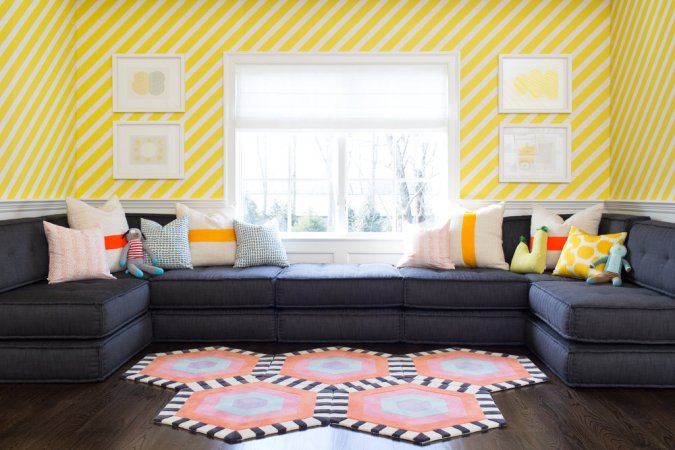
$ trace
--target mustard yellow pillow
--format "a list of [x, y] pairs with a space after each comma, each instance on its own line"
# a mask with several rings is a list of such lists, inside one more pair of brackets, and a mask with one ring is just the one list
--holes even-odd
[[600, 264], [594, 269], [590, 269], [589, 265], [601, 257], [609, 255], [610, 248], [616, 243], [623, 244], [627, 234], [626, 232], [596, 236], [590, 235], [579, 229], [572, 227], [567, 240], [562, 250], [561, 255], [554, 270], [553, 274], [570, 277], [585, 279], [590, 275], [602, 271], [604, 264]]

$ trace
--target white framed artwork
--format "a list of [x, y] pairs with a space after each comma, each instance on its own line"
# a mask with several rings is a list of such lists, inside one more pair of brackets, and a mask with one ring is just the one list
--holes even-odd
[[146, 54], [114, 54], [112, 58], [113, 104], [113, 112], [185, 112], [184, 66], [184, 55]]
[[566, 183], [571, 182], [571, 128], [569, 124], [544, 124], [540, 125], [518, 124], [500, 124], [499, 164], [499, 182], [521, 182]]
[[499, 113], [572, 113], [572, 62], [571, 55], [499, 55]]
[[183, 124], [179, 122], [166, 122], [158, 121], [142, 122], [114, 121], [113, 126], [113, 179], [180, 179], [184, 178], [183, 149]]

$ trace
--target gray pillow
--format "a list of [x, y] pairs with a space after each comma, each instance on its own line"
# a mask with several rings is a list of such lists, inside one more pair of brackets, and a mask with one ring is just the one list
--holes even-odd
[[289, 264], [285, 249], [278, 235], [276, 223], [260, 225], [251, 224], [239, 221], [234, 219], [234, 227], [236, 238], [236, 250], [234, 268], [242, 268], [255, 266], [268, 265], [287, 267]]
[[[158, 260], [157, 266], [166, 269], [193, 269], [188, 238], [188, 216], [175, 219], [164, 227], [153, 221], [141, 218], [141, 230], [146, 238], [146, 242], [148, 246]], [[150, 264], [150, 258], [146, 255], [145, 262]]]

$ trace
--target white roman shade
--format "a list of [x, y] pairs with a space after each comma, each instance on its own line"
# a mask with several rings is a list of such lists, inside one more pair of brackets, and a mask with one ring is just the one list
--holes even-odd
[[234, 121], [236, 129], [374, 129], [398, 128], [437, 129], [446, 128], [448, 124], [449, 88], [449, 64], [424, 62], [407, 64], [383, 63], [376, 64], [365, 62], [348, 64], [310, 63], [237, 64], [235, 70], [235, 90]]

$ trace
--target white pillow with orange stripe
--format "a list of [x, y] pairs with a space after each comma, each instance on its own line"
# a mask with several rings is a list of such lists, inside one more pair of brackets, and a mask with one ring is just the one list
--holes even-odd
[[113, 197], [100, 207], [98, 208], [91, 206], [80, 200], [70, 198], [66, 199], [67, 215], [70, 229], [84, 230], [97, 227], [101, 227], [104, 237], [104, 243], [106, 251], [106, 259], [111, 272], [115, 272], [123, 270], [119, 263], [122, 251], [127, 242], [124, 235], [129, 228], [124, 211], [117, 197]]
[[193, 266], [233, 265], [235, 260], [236, 246], [236, 240], [233, 223], [234, 213], [233, 208], [224, 208], [220, 213], [208, 214], [200, 212], [181, 204], [176, 203], [176, 214], [178, 218], [187, 216], [189, 224], [189, 243]]
[[506, 270], [510, 269], [505, 260], [502, 244], [502, 228], [504, 209], [504, 202], [488, 206], [472, 211], [457, 206], [451, 214], [450, 233], [450, 257], [455, 266], [492, 268]]
[[[546, 269], [554, 269], [560, 257], [563, 248], [568, 238], [570, 231], [573, 226], [591, 235], [597, 235], [600, 222], [604, 207], [602, 203], [600, 203], [574, 214], [566, 220], [542, 206], [538, 204], [533, 204], [533, 210], [531, 220], [531, 236], [535, 235], [537, 229], [546, 226], [548, 235], [547, 246]], [[531, 240], [530, 247], [532, 247], [532, 237]]]

